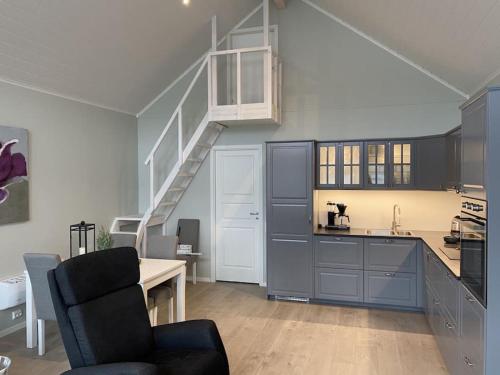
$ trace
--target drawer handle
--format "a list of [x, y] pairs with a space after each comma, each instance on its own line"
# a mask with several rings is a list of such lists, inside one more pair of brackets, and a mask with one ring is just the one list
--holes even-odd
[[392, 243], [395, 241], [392, 239], [385, 239], [385, 243]]
[[395, 277], [396, 276], [395, 273], [385, 273], [385, 276], [390, 277]]
[[454, 325], [449, 322], [445, 322], [445, 324], [446, 328], [450, 329], [454, 329], [455, 328]]
[[465, 298], [468, 302], [473, 303], [477, 302], [476, 299], [469, 295], [466, 295]]
[[474, 362], [473, 364], [470, 359], [466, 356], [464, 356], [464, 361], [467, 366], [472, 367], [474, 366]]

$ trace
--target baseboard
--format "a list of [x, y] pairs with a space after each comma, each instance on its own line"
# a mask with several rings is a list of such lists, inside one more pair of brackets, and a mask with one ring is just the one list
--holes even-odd
[[[201, 282], [210, 283], [211, 281], [212, 280], [208, 277], [198, 277], [196, 278], [197, 282]], [[192, 281], [192, 276], [187, 276], [186, 279], [188, 281]]]
[[17, 331], [26, 327], [26, 322], [24, 321], [5, 329], [1, 331], [0, 332], [0, 338], [1, 338]]

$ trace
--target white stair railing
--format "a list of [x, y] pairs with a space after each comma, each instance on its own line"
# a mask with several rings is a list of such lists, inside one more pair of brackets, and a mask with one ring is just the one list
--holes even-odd
[[[201, 135], [208, 124], [208, 73], [207, 69], [208, 55], [202, 61], [187, 89], [146, 159], [145, 164], [149, 170], [149, 206], [140, 222], [135, 247], [140, 248], [146, 227], [178, 174], [182, 166], [186, 161]], [[201, 93], [203, 98], [197, 101], [192, 99]]]

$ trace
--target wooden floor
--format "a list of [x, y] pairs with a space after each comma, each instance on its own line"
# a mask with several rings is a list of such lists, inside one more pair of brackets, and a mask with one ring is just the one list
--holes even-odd
[[[252, 285], [225, 283], [187, 285], [187, 319], [208, 318], [216, 321], [228, 353], [232, 374], [265, 374], [392, 375], [435, 375], [447, 373], [433, 337], [422, 314], [370, 309], [271, 301], [265, 299], [265, 289]], [[9, 375], [44, 375], [59, 374], [69, 367], [56, 326], [50, 323], [47, 328], [47, 354], [43, 357], [38, 357], [35, 350], [25, 349], [25, 330], [0, 339], [0, 354], [13, 358], [13, 366]], [[160, 315], [166, 314], [166, 308], [161, 306]]]

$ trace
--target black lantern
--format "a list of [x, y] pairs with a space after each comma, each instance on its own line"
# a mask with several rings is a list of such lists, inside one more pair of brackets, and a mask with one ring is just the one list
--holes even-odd
[[70, 258], [74, 255], [73, 252], [74, 247], [73, 244], [74, 242], [78, 241], [78, 251], [76, 255], [88, 254], [89, 250], [88, 238], [91, 233], [93, 236], [93, 246], [92, 251], [95, 251], [95, 242], [96, 244], [95, 235], [95, 224], [87, 223], [84, 221], [82, 221], [78, 224], [70, 225]]

